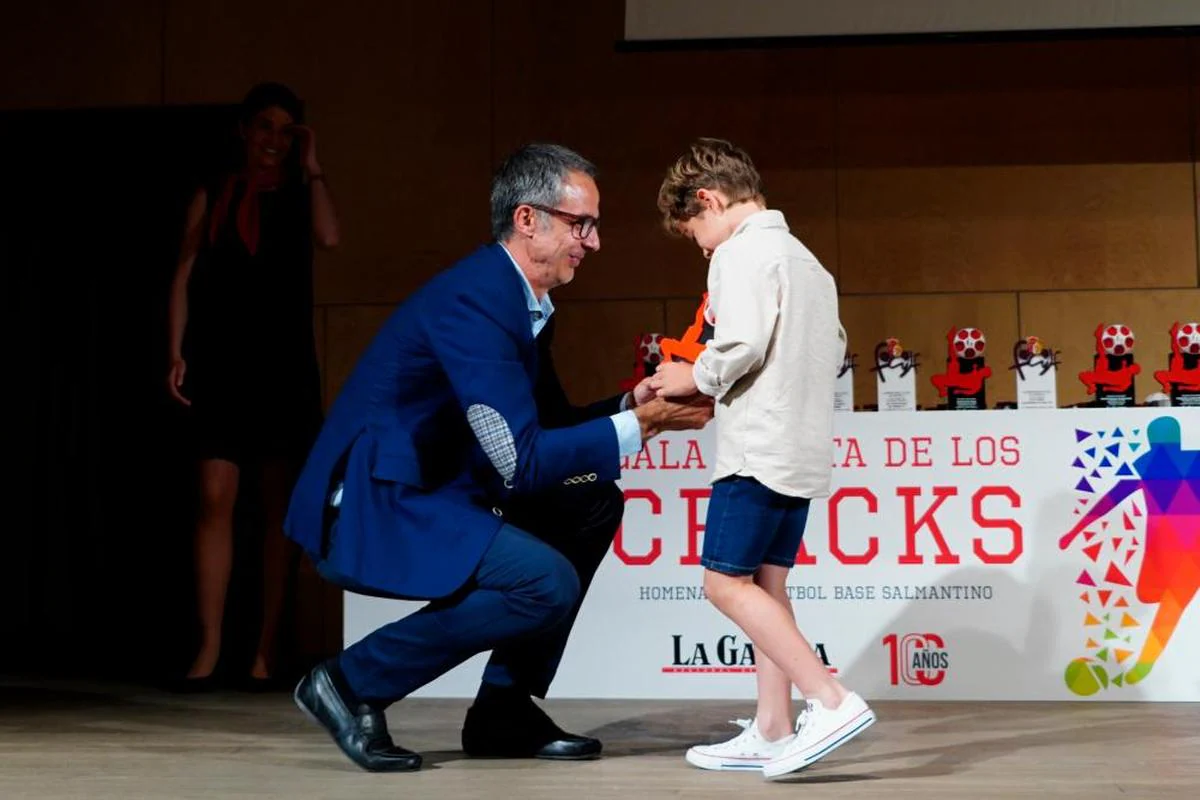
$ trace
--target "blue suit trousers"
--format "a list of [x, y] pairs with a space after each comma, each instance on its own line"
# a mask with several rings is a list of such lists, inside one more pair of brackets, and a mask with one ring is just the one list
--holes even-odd
[[452, 595], [432, 602], [411, 615], [379, 628], [340, 654], [339, 665], [350, 688], [359, 699], [380, 709], [406, 696], [480, 652], [493, 650], [482, 679], [495, 685], [515, 687], [536, 697], [544, 697], [556, 672], [580, 606], [595, 573], [610, 546], [623, 514], [623, 494], [613, 483], [566, 488], [515, 500], [503, 510], [507, 523], [498, 531], [469, 582]]

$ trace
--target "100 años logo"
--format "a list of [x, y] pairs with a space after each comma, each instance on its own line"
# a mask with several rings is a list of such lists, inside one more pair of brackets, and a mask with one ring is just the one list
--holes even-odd
[[912, 686], [934, 686], [940, 684], [945, 678], [950, 665], [948, 652], [941, 636], [931, 633], [898, 635], [893, 633], [883, 638], [882, 643], [889, 651], [890, 665], [890, 682], [893, 687], [902, 683]]

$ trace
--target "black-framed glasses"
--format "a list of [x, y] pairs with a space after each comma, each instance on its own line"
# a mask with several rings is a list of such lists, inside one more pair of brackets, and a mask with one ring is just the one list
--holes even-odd
[[533, 203], [524, 203], [530, 207], [559, 218], [570, 225], [574, 236], [579, 239], [587, 239], [596, 228], [599, 219], [588, 215], [577, 215], [555, 208]]

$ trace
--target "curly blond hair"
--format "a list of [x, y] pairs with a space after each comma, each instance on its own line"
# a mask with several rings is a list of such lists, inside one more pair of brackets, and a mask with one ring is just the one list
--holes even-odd
[[744, 150], [723, 139], [705, 137], [696, 140], [668, 171], [658, 193], [657, 206], [663, 217], [664, 228], [676, 234], [680, 224], [701, 213], [703, 206], [696, 196], [699, 189], [719, 190], [727, 196], [730, 204], [747, 201], [765, 202], [761, 178], [750, 157]]

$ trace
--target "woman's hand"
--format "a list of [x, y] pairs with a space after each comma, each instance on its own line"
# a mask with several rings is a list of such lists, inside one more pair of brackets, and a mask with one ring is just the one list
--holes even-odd
[[299, 148], [301, 163], [308, 176], [321, 174], [321, 170], [316, 153], [315, 133], [311, 127], [304, 125], [294, 125], [290, 129]]
[[172, 359], [171, 365], [169, 371], [167, 381], [169, 393], [178, 402], [185, 406], [190, 406], [192, 402], [181, 393], [182, 388], [186, 374], [186, 361], [181, 357], [177, 357]]

